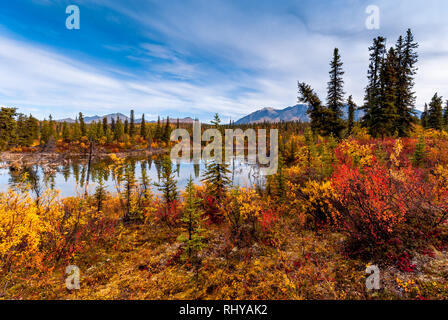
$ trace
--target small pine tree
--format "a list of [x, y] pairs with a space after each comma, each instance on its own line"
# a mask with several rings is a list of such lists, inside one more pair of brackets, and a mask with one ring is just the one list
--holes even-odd
[[286, 199], [287, 188], [286, 179], [284, 172], [284, 163], [282, 158], [279, 154], [278, 161], [278, 170], [276, 175], [275, 176], [275, 190], [274, 194], [277, 198], [279, 203], [284, 203]]
[[214, 118], [211, 122], [212, 125], [216, 127], [214, 128], [219, 128], [221, 121], [221, 120], [218, 113], [215, 113]]
[[167, 221], [167, 213], [168, 207], [174, 203], [178, 199], [177, 180], [176, 182], [174, 171], [173, 173], [172, 163], [169, 157], [165, 157], [162, 162], [160, 178], [160, 182], [154, 184], [162, 194], [165, 205], [165, 213], [163, 217], [164, 220]]
[[195, 193], [195, 189], [192, 178], [190, 176], [185, 192], [185, 197], [183, 215], [181, 219], [183, 233], [178, 238], [178, 240], [184, 243], [184, 257], [197, 263], [197, 254], [205, 247], [205, 233], [206, 231], [203, 227], [204, 223], [207, 219], [203, 218], [203, 213], [200, 209], [200, 200]]
[[415, 150], [412, 159], [413, 164], [418, 167], [419, 167], [422, 165], [425, 158], [425, 143], [424, 136], [420, 136], [418, 141], [415, 147]]
[[97, 209], [98, 214], [99, 213], [102, 212], [103, 208], [104, 201], [106, 200], [107, 196], [107, 191], [105, 187], [103, 179], [100, 177], [98, 182], [98, 186], [96, 188], [94, 196]]
[[210, 164], [206, 164], [203, 180], [201, 181], [206, 182], [207, 190], [207, 194], [214, 196], [218, 200], [222, 199], [226, 192], [228, 187], [231, 182], [228, 176], [231, 173], [229, 169], [228, 170], [229, 165], [224, 163], [222, 164], [216, 161], [212, 161]]

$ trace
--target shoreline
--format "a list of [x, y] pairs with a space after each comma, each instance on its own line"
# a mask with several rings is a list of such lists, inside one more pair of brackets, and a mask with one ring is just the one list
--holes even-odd
[[[59, 153], [61, 152], [22, 152], [16, 153], [8, 151], [0, 152], [0, 169], [11, 167], [18, 169], [29, 166], [38, 165], [48, 167], [56, 167], [71, 159], [78, 158], [89, 160], [89, 153], [67, 152]], [[123, 151], [115, 153], [111, 152], [96, 151], [92, 153], [92, 159], [99, 160], [106, 158], [113, 154], [121, 158], [125, 158], [135, 156], [149, 156], [162, 154], [168, 152], [168, 149], [157, 148], [159, 149], [145, 150], [135, 150]]]

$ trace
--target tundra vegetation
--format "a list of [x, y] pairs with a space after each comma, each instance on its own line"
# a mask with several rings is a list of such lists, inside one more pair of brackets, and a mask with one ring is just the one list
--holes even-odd
[[[414, 113], [415, 97], [412, 89], [417, 62], [416, 45], [410, 30], [388, 51], [383, 37], [377, 37], [370, 49], [371, 55], [362, 120], [353, 118], [357, 108], [351, 96], [346, 103], [343, 87], [343, 65], [339, 50], [335, 49], [331, 63], [327, 102], [323, 103], [307, 83], [299, 82], [299, 100], [309, 104], [310, 123], [293, 122], [249, 124], [238, 128], [279, 129], [279, 168], [276, 174], [267, 177], [264, 187], [244, 188], [232, 186], [228, 180], [229, 169], [223, 164], [209, 163], [201, 185], [188, 184], [185, 190], [178, 190], [174, 166], [167, 157], [163, 162], [160, 182], [154, 185], [143, 173], [140, 180], [135, 179], [135, 168], [114, 153], [125, 149], [154, 147], [169, 148], [170, 131], [181, 125], [191, 130], [191, 126], [162, 120], [152, 124], [119, 121], [85, 124], [81, 113], [74, 124], [37, 120], [31, 116], [17, 115], [15, 109], [3, 108], [0, 113], [0, 147], [11, 152], [33, 151], [52, 143], [58, 151], [75, 150], [86, 152], [92, 142], [110, 151], [110, 166], [117, 192], [109, 193], [100, 185], [93, 194], [87, 193], [76, 197], [60, 198], [54, 189], [35, 191], [26, 178], [19, 189], [0, 193], [0, 297], [6, 299], [384, 299], [448, 299], [448, 108], [436, 93], [419, 120]], [[68, 291], [65, 286], [65, 269], [70, 264], [80, 268], [80, 290]], [[380, 290], [369, 291], [366, 287], [366, 266], [377, 265], [380, 270]], [[234, 123], [222, 124], [217, 115], [212, 125], [218, 128], [235, 128]], [[348, 119], [344, 118], [341, 109], [347, 103], [350, 108]]]

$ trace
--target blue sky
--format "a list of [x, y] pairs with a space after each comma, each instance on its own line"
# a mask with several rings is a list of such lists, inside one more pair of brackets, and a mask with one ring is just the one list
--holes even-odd
[[[122, 112], [127, 113], [132, 107], [138, 116], [145, 112], [147, 118], [155, 119], [157, 115], [175, 117], [193, 116], [206, 121], [217, 111], [225, 121], [238, 118], [263, 107], [283, 108], [297, 103], [297, 80], [311, 84], [324, 100], [328, 71], [328, 64], [334, 47], [339, 47], [344, 61], [346, 92], [353, 95], [358, 104], [362, 103], [368, 60], [368, 47], [375, 36], [384, 35], [390, 45], [394, 44], [398, 36], [411, 27], [420, 46], [419, 72], [416, 81], [417, 105], [419, 109], [436, 92], [448, 98], [448, 2], [444, 0], [384, 0], [380, 1], [342, 0], [284, 0], [280, 1], [254, 0], [153, 1], [135, 0], [120, 1], [112, 0], [16, 0], [0, 2], [0, 105], [18, 107], [20, 112], [35, 114], [39, 119], [52, 114], [54, 118], [74, 117], [79, 110], [88, 115]], [[81, 13], [81, 30], [69, 30], [65, 27], [66, 7], [72, 4], [78, 5]], [[366, 30], [366, 7], [371, 4], [379, 6], [381, 15], [380, 30]]]

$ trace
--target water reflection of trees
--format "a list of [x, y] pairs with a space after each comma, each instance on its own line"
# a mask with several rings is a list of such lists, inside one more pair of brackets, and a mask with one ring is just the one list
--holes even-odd
[[[57, 188], [57, 175], [66, 183], [70, 183], [70, 179], [73, 179], [75, 183], [74, 190], [76, 187], [84, 188], [87, 181], [88, 165], [88, 161], [81, 159], [67, 159], [58, 167], [53, 169], [43, 168], [37, 165], [23, 168], [19, 170], [11, 168], [9, 169], [10, 185], [17, 186], [24, 182], [30, 185], [33, 193], [39, 198], [44, 189], [49, 188], [53, 189]], [[124, 175], [126, 169], [131, 171], [134, 176], [137, 172], [140, 178], [145, 174], [154, 182], [160, 181], [161, 176], [162, 162], [160, 157], [143, 157], [141, 158], [128, 158], [123, 167], [119, 168], [117, 174]], [[111, 168], [112, 162], [107, 159], [101, 159], [91, 163], [89, 178], [90, 182], [96, 184], [103, 183], [112, 184], [113, 180]], [[261, 181], [258, 167], [251, 166], [248, 168], [243, 164], [237, 161], [232, 161], [231, 166], [231, 179], [234, 184], [238, 184], [237, 179], [246, 178], [249, 184], [259, 184]], [[191, 168], [196, 179], [200, 179], [201, 175], [201, 163], [193, 163]], [[180, 172], [183, 169], [181, 164], [177, 163], [177, 174], [180, 178]], [[25, 177], [26, 181], [22, 181]]]

